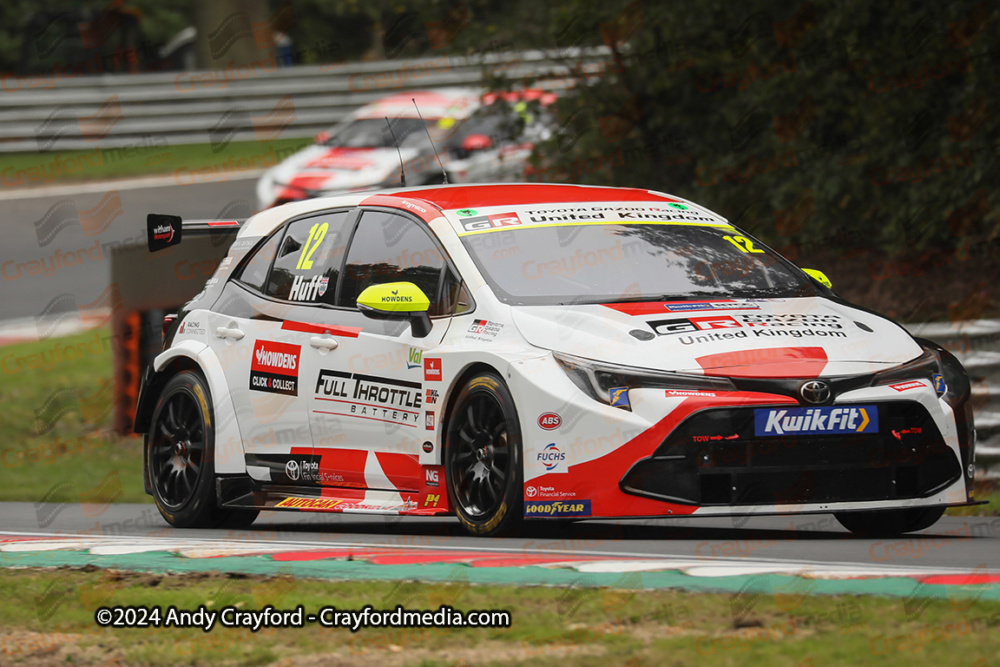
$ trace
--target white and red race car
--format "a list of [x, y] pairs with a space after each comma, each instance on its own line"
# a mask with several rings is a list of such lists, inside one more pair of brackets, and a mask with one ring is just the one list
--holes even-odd
[[[145, 435], [145, 484], [166, 520], [177, 527], [247, 524], [263, 509], [413, 515], [456, 515], [467, 532], [483, 536], [511, 530], [522, 520], [701, 516], [831, 512], [851, 531], [875, 534], [921, 530], [936, 522], [946, 507], [971, 503], [975, 439], [968, 376], [952, 355], [933, 343], [915, 339], [894, 322], [836, 297], [823, 273], [798, 268], [725, 219], [687, 200], [642, 189], [520, 184], [430, 187], [314, 199], [265, 210], [246, 222], [207, 287], [165, 324], [164, 350], [144, 374], [135, 428]], [[150, 250], [177, 243], [185, 226], [178, 217], [149, 216]]]

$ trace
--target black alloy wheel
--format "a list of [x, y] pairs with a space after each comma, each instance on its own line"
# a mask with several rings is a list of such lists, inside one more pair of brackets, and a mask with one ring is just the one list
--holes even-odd
[[226, 510], [218, 508], [215, 501], [214, 444], [213, 414], [209, 389], [203, 378], [195, 372], [182, 372], [172, 378], [165, 386], [157, 402], [146, 438], [148, 471], [154, 499], [161, 514], [173, 527], [247, 527], [257, 516], [259, 510]]
[[521, 434], [512, 396], [506, 386], [496, 374], [487, 372], [473, 377], [457, 396], [449, 419], [446, 436], [446, 475], [451, 502], [464, 529], [472, 535], [487, 536], [510, 531], [521, 522], [523, 474], [521, 458]]
[[157, 497], [166, 509], [176, 512], [189, 502], [201, 477], [205, 462], [206, 426], [195, 396], [187, 392], [178, 391], [166, 398], [157, 428], [152, 434], [149, 454], [150, 458], [151, 478]]

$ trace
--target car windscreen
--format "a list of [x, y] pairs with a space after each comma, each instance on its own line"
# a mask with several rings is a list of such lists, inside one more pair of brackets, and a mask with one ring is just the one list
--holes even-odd
[[803, 272], [755, 240], [728, 225], [705, 225], [689, 223], [613, 223], [563, 224], [466, 232], [460, 237], [499, 299], [511, 305], [542, 305], [706, 298], [784, 298], [815, 295], [815, 290]]
[[426, 143], [425, 122], [415, 118], [403, 118], [389, 119], [392, 126], [392, 134], [385, 119], [356, 119], [337, 129], [334, 135], [323, 144], [332, 147], [361, 148], [392, 148], [396, 145], [393, 140], [393, 133], [401, 148], [422, 138]]

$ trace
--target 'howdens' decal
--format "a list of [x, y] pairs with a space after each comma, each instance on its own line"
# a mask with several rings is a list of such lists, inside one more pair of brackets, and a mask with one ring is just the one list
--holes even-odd
[[250, 389], [252, 390], [297, 396], [298, 374], [300, 354], [300, 346], [291, 344], [262, 340], [258, 340], [255, 345], [253, 355], [250, 376]]
[[878, 433], [878, 414], [877, 407], [873, 405], [861, 405], [857, 406], [833, 407], [755, 409], [755, 436], [821, 434]]

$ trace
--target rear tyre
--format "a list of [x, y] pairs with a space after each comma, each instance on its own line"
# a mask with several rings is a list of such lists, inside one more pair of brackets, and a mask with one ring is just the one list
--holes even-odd
[[158, 398], [146, 438], [148, 472], [155, 502], [161, 514], [170, 525], [180, 528], [205, 527], [247, 527], [256, 519], [259, 510], [227, 510], [216, 507], [214, 459], [214, 417], [209, 389], [202, 375], [186, 370], [170, 379]]
[[931, 526], [939, 520], [945, 511], [945, 507], [921, 507], [896, 510], [887, 510], [856, 512], [840, 512], [834, 514], [835, 518], [848, 530], [856, 534], [868, 537], [889, 537], [900, 534], [919, 531]]
[[521, 522], [523, 499], [522, 439], [512, 395], [499, 376], [492, 372], [484, 372], [472, 378], [457, 396], [446, 431], [446, 478], [450, 501], [465, 531], [474, 536], [490, 536], [514, 530]]

